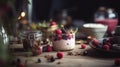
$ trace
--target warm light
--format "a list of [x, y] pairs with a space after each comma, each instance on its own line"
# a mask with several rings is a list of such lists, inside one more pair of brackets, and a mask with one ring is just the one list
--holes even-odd
[[92, 37], [90, 36], [86, 37], [89, 39], [92, 39]]
[[25, 12], [21, 12], [21, 17], [25, 17], [26, 13], [25, 15]]
[[62, 27], [64, 27], [63, 23], [61, 26]]
[[18, 19], [19, 21], [21, 18], [21, 16], [19, 16]]

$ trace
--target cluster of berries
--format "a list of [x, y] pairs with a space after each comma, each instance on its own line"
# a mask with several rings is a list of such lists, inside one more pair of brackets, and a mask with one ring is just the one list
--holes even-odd
[[53, 57], [55, 56], [49, 55], [45, 55], [45, 59], [46, 58], [48, 62], [53, 62], [57, 59], [62, 59], [64, 55], [64, 53], [62, 52], [57, 52], [56, 54], [57, 58]]
[[65, 40], [73, 38], [73, 34], [71, 33], [64, 33], [64, 31], [60, 29], [56, 29], [58, 30], [55, 30], [54, 41], [60, 40], [63, 39]]
[[100, 42], [99, 40], [95, 39], [92, 41], [92, 44], [98, 48], [102, 48], [106, 50], [106, 51], [110, 51], [111, 48], [112, 50], [113, 42], [113, 38], [111, 37], [112, 38], [104, 39]]

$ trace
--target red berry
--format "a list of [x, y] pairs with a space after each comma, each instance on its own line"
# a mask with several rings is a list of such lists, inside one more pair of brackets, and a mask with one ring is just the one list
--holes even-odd
[[120, 65], [120, 59], [115, 59], [114, 62], [115, 65]]
[[99, 41], [96, 39], [94, 39], [92, 43], [93, 45], [98, 46], [99, 45]]
[[81, 46], [82, 49], [85, 49], [86, 47], [85, 43], [84, 45], [83, 43]]
[[113, 41], [113, 37], [110, 37], [108, 41], [108, 42], [112, 42]]
[[58, 40], [61, 40], [62, 39], [62, 35], [59, 35], [58, 38]]
[[107, 42], [107, 45], [111, 46], [111, 43]]
[[107, 51], [111, 50], [110, 49], [110, 46], [108, 45], [104, 45], [103, 48]]
[[56, 32], [54, 33], [58, 34], [62, 34], [62, 31], [59, 29], [58, 29], [54, 31]]
[[47, 52], [52, 52], [52, 47], [49, 45], [47, 45]]
[[25, 67], [24, 64], [20, 63], [19, 67]]
[[54, 21], [53, 20], [50, 24], [50, 26], [56, 25], [56, 22]]
[[69, 34], [66, 36], [70, 39], [73, 37], [71, 36], [73, 35]]
[[58, 59], [62, 59], [64, 55], [62, 52], [57, 52], [57, 57]]

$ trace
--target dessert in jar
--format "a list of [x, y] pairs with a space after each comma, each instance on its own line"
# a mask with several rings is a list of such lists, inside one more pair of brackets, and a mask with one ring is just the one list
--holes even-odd
[[[74, 49], [75, 45], [75, 32], [77, 31], [73, 31], [73, 29], [72, 28], [68, 29], [63, 29], [65, 28], [61, 29], [56, 29], [53, 36], [53, 49], [55, 50], [59, 50], [57, 51], [62, 50], [64, 51], [65, 50], [70, 50]], [[76, 30], [77, 30], [77, 29], [76, 28]]]

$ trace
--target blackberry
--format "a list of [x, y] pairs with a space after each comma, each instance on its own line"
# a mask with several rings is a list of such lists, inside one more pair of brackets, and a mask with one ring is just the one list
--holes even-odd
[[66, 35], [64, 35], [61, 37], [65, 40], [67, 40], [68, 39]]
[[55, 60], [56, 59], [52, 56], [50, 59], [50, 62], [54, 62]]
[[37, 62], [40, 63], [41, 63], [41, 59], [39, 57]]
[[103, 39], [103, 45], [107, 44], [108, 40], [107, 39]]

